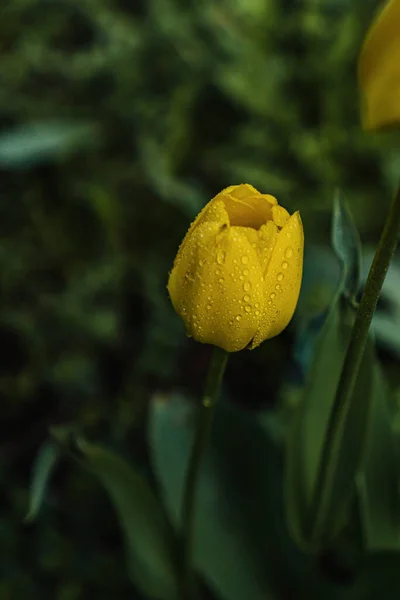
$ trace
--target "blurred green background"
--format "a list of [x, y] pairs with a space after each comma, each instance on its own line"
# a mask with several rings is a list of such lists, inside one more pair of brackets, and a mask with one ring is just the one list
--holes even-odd
[[[211, 350], [188, 339], [167, 298], [166, 283], [176, 250], [192, 218], [211, 197], [228, 185], [245, 182], [276, 196], [289, 211], [300, 209], [305, 225], [307, 248], [328, 243], [333, 189], [343, 188], [365, 244], [376, 243], [398, 172], [393, 136], [365, 135], [360, 127], [356, 61], [361, 41], [378, 5], [377, 1], [317, 0], [2, 0], [0, 11], [0, 355], [1, 432], [0, 439], [0, 599], [78, 600], [134, 597], [125, 571], [118, 524], [99, 484], [75, 467], [62, 463], [52, 482], [45, 508], [34, 525], [22, 523], [28, 504], [29, 475], [34, 456], [51, 425], [76, 422], [92, 437], [126, 452], [145, 468], [149, 464], [144, 428], [150, 398], [178, 393], [191, 398], [199, 397]], [[295, 327], [255, 351], [231, 356], [224, 389], [228, 399], [251, 410], [274, 405], [293, 353]], [[321, 266], [329, 281], [330, 267]]]

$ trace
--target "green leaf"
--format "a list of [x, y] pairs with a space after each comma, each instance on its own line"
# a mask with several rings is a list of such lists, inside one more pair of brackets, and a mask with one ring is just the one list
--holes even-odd
[[35, 460], [33, 467], [30, 494], [29, 509], [24, 521], [30, 523], [36, 519], [44, 500], [49, 480], [57, 464], [60, 457], [60, 451], [58, 446], [52, 441], [46, 441], [40, 448]]
[[338, 191], [335, 196], [334, 203], [332, 226], [332, 246], [339, 259], [342, 263], [344, 271], [344, 292], [347, 297], [354, 300], [360, 290], [361, 280], [362, 248], [359, 234], [343, 196], [342, 192]]
[[365, 545], [368, 551], [400, 551], [400, 496], [398, 486], [399, 458], [394, 434], [391, 427], [394, 417], [390, 410], [389, 389], [380, 370], [377, 366], [374, 371], [372, 400], [364, 459], [357, 480], [358, 497]]
[[315, 358], [304, 388], [301, 401], [295, 410], [287, 440], [286, 455], [286, 506], [289, 528], [297, 543], [306, 550], [317, 550], [338, 534], [345, 524], [355, 489], [355, 477], [361, 458], [366, 429], [375, 360], [372, 340], [368, 342], [361, 366], [354, 394], [348, 406], [344, 407], [337, 422], [332, 444], [327, 453], [328, 469], [325, 489], [320, 489], [319, 479], [321, 458], [344, 359], [352, 330], [352, 316], [348, 306], [341, 306], [339, 297], [331, 308], [321, 333], [315, 352]]
[[315, 349], [315, 356], [302, 397], [293, 415], [287, 438], [285, 473], [285, 500], [289, 530], [300, 547], [309, 548], [311, 522], [310, 509], [314, 496], [320, 456], [337, 385], [345, 350], [345, 343], [339, 325], [339, 316], [336, 302], [328, 314]]
[[[267, 436], [255, 417], [238, 408], [221, 402], [217, 407], [209, 445], [203, 458], [199, 481], [194, 530], [194, 557], [195, 565], [219, 597], [228, 600], [264, 600], [270, 598], [297, 597], [309, 561], [297, 549], [289, 536], [284, 522], [282, 488], [282, 469], [280, 448]], [[166, 401], [154, 400], [151, 407], [149, 435], [152, 460], [171, 519], [180, 529], [183, 482], [193, 437], [196, 414], [195, 408], [180, 398], [171, 398]], [[330, 598], [322, 583], [322, 588], [318, 587], [319, 597]]]
[[13, 130], [5, 132], [0, 135], [0, 165], [10, 168], [19, 168], [30, 167], [50, 160], [62, 153], [69, 152], [93, 144], [98, 138], [98, 130], [94, 123], [73, 121], [40, 121], [21, 125]]
[[[376, 367], [376, 359], [373, 341], [369, 338], [365, 349], [353, 395], [348, 403], [343, 408], [336, 423], [331, 445], [328, 450], [327, 461], [328, 465], [326, 481], [320, 497], [320, 501], [314, 523], [314, 536], [316, 540], [332, 539], [338, 533], [347, 522], [349, 515], [349, 509], [355, 494], [355, 478], [363, 456], [369, 414], [372, 396], [373, 382], [373, 374]], [[347, 342], [351, 334], [349, 330]]]
[[111, 451], [78, 438], [77, 447], [83, 455], [83, 463], [100, 481], [108, 494], [117, 514], [125, 537], [126, 543], [128, 569], [134, 583], [149, 597], [158, 600], [176, 600], [178, 594], [176, 564], [176, 541], [172, 530], [166, 518], [159, 501], [144, 478], [120, 457]]

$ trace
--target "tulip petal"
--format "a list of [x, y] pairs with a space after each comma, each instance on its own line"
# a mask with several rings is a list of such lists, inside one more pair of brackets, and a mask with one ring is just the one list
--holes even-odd
[[293, 315], [297, 303], [301, 285], [304, 241], [304, 235], [300, 216], [298, 212], [292, 215], [287, 223], [277, 235], [275, 245], [264, 278], [264, 311], [260, 326], [250, 346], [254, 348], [264, 341], [277, 335], [287, 326]]
[[269, 221], [259, 229], [261, 230], [256, 230], [249, 228], [241, 228], [242, 232], [245, 234], [252, 246], [252, 247], [256, 249], [258, 257], [263, 275], [265, 274], [274, 249], [278, 233], [278, 227], [273, 221]]
[[207, 257], [199, 257], [199, 246], [203, 246], [207, 248], [209, 244], [213, 245], [217, 236], [225, 229], [229, 227], [229, 219], [223, 202], [218, 200], [209, 202], [191, 225], [179, 249], [175, 259], [173, 268], [170, 274], [167, 287], [171, 298], [172, 303], [177, 313], [184, 317], [181, 310], [185, 311], [185, 302], [187, 305], [187, 297], [191, 282], [193, 282], [200, 269], [206, 264]]
[[215, 222], [221, 227], [229, 225], [229, 218], [223, 201], [216, 196], [202, 209], [190, 226], [179, 248], [175, 259], [174, 268], [185, 253], [184, 248], [188, 241], [192, 239], [195, 230], [202, 222]]
[[219, 346], [230, 352], [241, 350], [251, 342], [259, 326], [264, 304], [261, 268], [257, 256], [256, 250], [252, 247], [242, 229], [238, 227], [232, 227], [223, 232], [216, 244], [214, 252], [214, 264], [204, 270], [203, 279], [207, 292], [204, 302], [206, 306], [203, 312], [204, 341]]
[[184, 256], [172, 271], [168, 287], [175, 308], [184, 320], [188, 333], [198, 341], [218, 346], [229, 352], [241, 350], [250, 343], [258, 329], [264, 305], [262, 274], [256, 251], [249, 242], [245, 234], [237, 227], [221, 227], [215, 222], [202, 222], [195, 230], [185, 246]]
[[272, 215], [274, 223], [280, 228], [284, 227], [284, 226], [288, 221], [290, 219], [290, 215], [287, 210], [283, 207], [278, 205], [272, 207]]
[[242, 184], [237, 186], [230, 186], [218, 194], [217, 198], [221, 198], [224, 202], [232, 226], [250, 227], [257, 230], [265, 223], [272, 218], [271, 208], [277, 204], [277, 200], [273, 196], [266, 194], [261, 194], [252, 186], [248, 184]]
[[364, 96], [363, 125], [366, 129], [377, 129], [400, 122], [400, 0], [392, 0], [387, 3], [370, 29], [364, 43], [359, 59], [358, 72], [360, 86]]

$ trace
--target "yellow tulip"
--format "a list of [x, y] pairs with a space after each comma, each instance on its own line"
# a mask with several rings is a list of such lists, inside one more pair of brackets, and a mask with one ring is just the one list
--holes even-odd
[[383, 8], [372, 25], [366, 37], [360, 54], [358, 67], [360, 87], [364, 97], [364, 104], [362, 118], [363, 126], [367, 129], [374, 130], [400, 123], [400, 0], [390, 0]]
[[175, 310], [182, 317], [188, 334], [198, 341], [218, 346], [229, 352], [239, 351], [246, 347], [255, 348], [262, 342], [279, 334], [288, 324], [292, 317], [298, 300], [302, 275], [304, 237], [302, 223], [298, 211], [291, 216], [272, 195], [262, 194], [249, 184], [241, 184], [226, 188], [211, 200], [200, 213], [189, 229], [178, 251], [168, 284], [168, 290]]

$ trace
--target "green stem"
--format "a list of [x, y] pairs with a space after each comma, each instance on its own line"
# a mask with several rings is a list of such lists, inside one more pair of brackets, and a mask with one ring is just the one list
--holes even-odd
[[196, 431], [185, 480], [182, 512], [183, 532], [183, 567], [182, 578], [184, 593], [184, 598], [190, 597], [192, 574], [193, 531], [195, 510], [196, 492], [201, 462], [210, 432], [214, 411], [219, 394], [222, 380], [229, 354], [220, 348], [214, 347], [211, 362], [209, 369], [203, 398], [199, 413]]
[[[317, 497], [323, 494], [329, 469], [329, 454], [334, 438], [338, 423], [349, 404], [354, 390], [367, 341], [369, 330], [391, 259], [396, 249], [400, 236], [400, 188], [399, 188], [391, 206], [368, 276], [356, 316], [350, 340], [329, 421], [322, 454], [318, 480]], [[318, 506], [319, 498], [316, 498], [315, 506]]]

